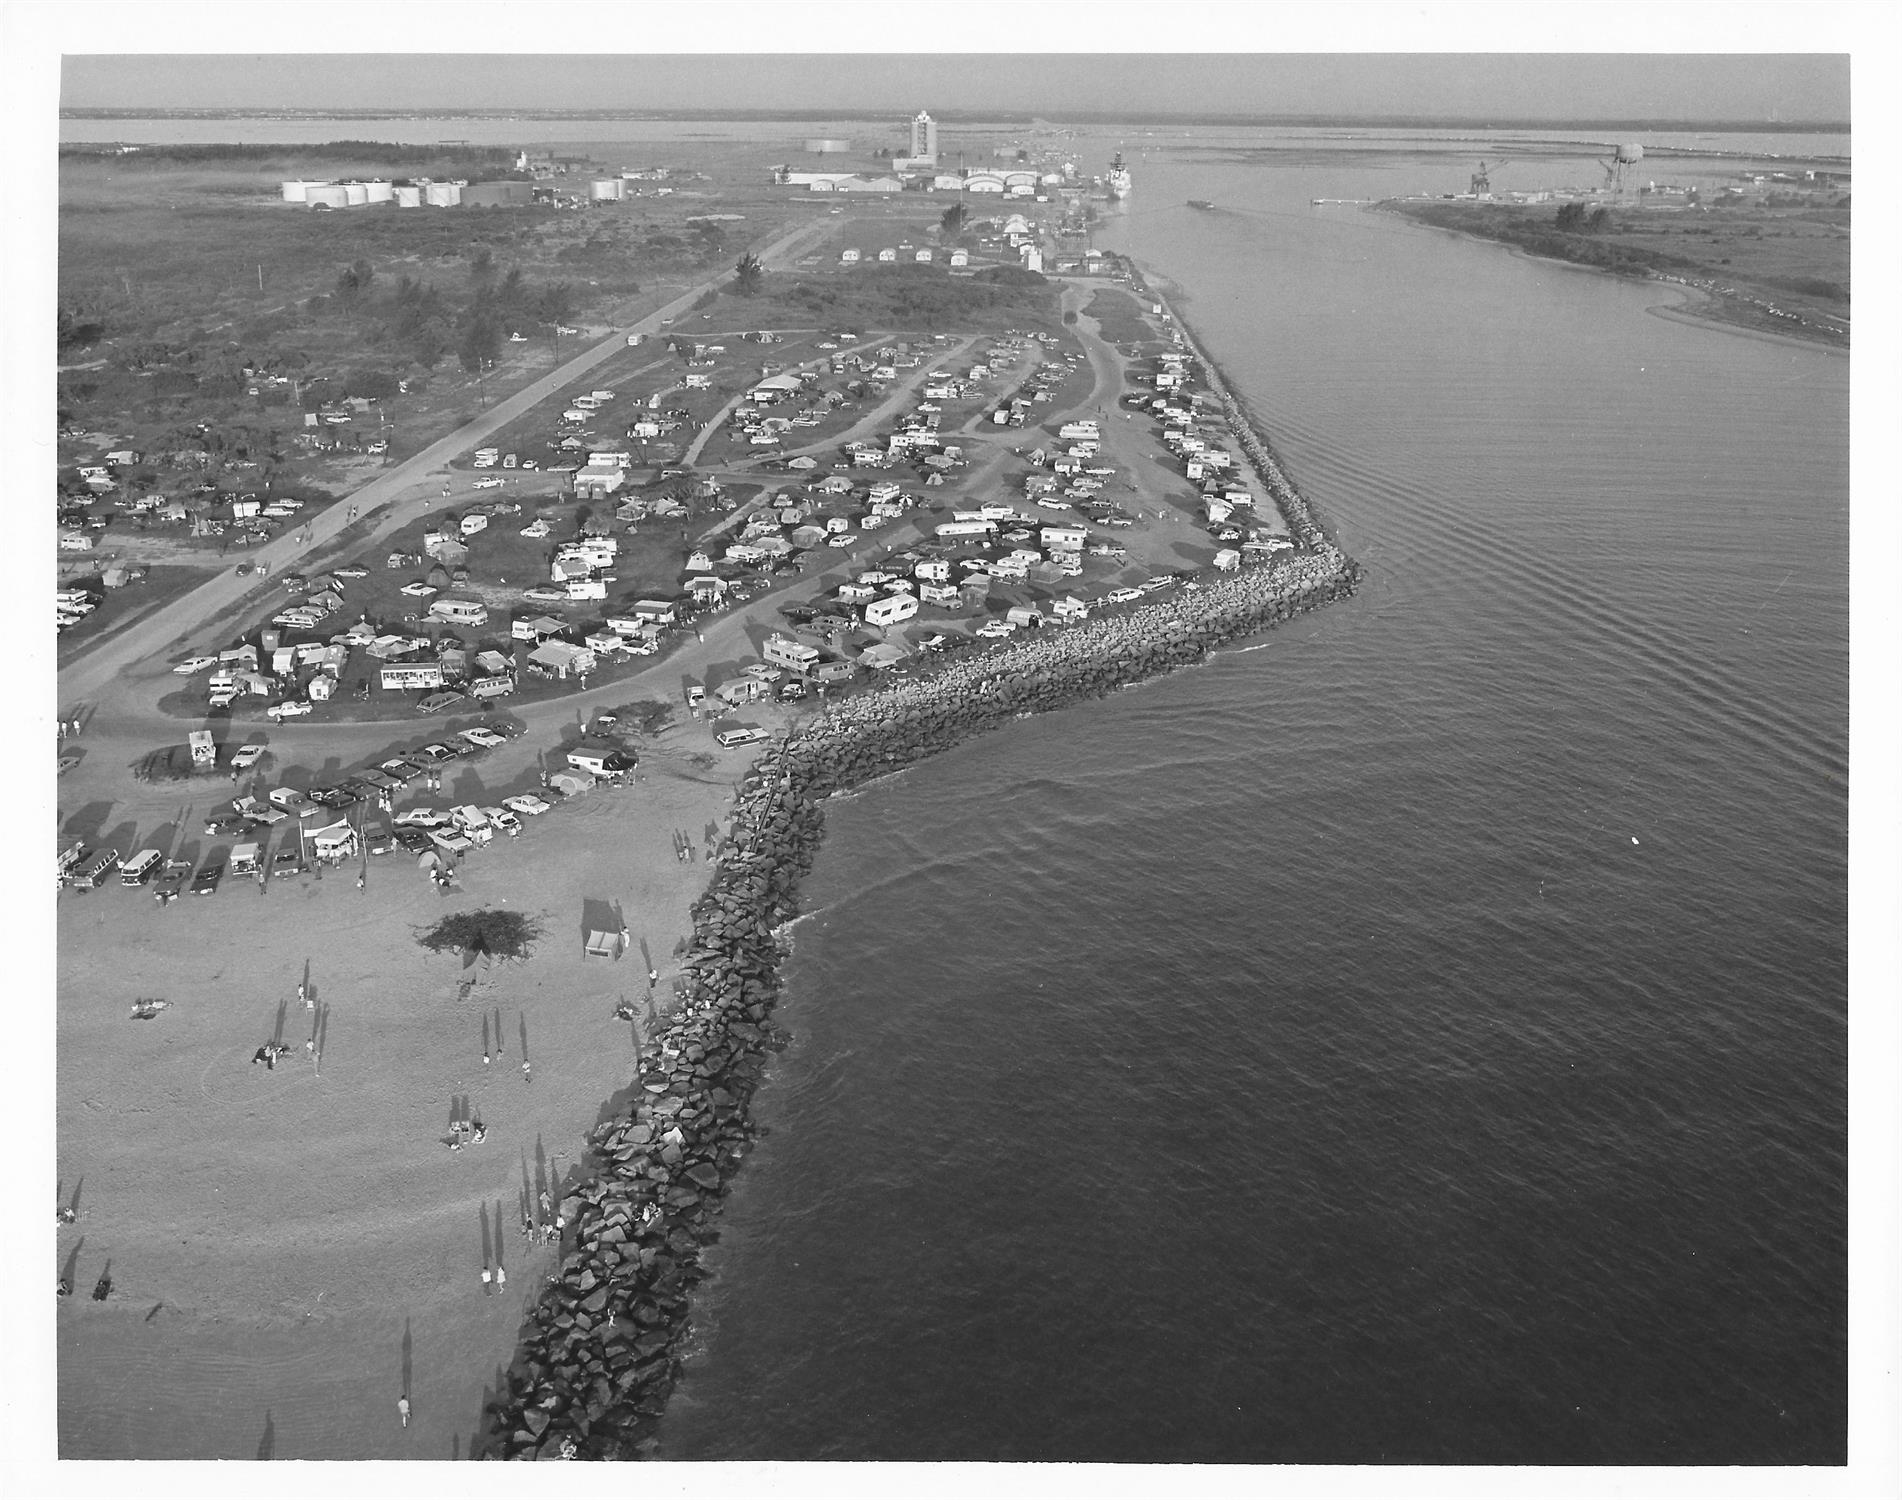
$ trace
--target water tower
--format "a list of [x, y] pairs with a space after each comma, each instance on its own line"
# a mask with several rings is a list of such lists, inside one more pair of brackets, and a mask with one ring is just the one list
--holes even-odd
[[1617, 146], [1608, 160], [1601, 162], [1606, 174], [1604, 188], [1615, 196], [1622, 190], [1625, 169], [1643, 162], [1644, 153], [1642, 145], [1637, 143], [1625, 143]]

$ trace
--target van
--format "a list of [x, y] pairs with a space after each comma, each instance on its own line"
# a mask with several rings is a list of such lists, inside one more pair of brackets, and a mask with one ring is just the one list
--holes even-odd
[[98, 853], [81, 863], [74, 872], [73, 883], [76, 888], [87, 890], [96, 888], [105, 877], [121, 863], [116, 851], [109, 849]]
[[465, 805], [452, 808], [451, 817], [454, 828], [476, 845], [485, 845], [492, 841], [493, 830], [484, 814], [475, 805]]
[[163, 861], [162, 851], [155, 849], [147, 849], [138, 853], [121, 869], [121, 885], [131, 887], [143, 884]]
[[743, 726], [716, 731], [715, 738], [721, 748], [726, 749], [764, 741], [769, 737], [764, 729], [753, 726]]

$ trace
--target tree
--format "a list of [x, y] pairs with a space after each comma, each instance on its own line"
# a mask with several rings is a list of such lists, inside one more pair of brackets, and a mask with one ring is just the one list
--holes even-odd
[[568, 282], [557, 282], [541, 289], [535, 297], [534, 306], [536, 314], [543, 322], [557, 324], [565, 323], [573, 314], [576, 306], [574, 288]]
[[760, 287], [763, 272], [761, 262], [749, 251], [741, 256], [735, 267], [734, 289], [740, 296], [751, 296], [757, 293]]
[[1608, 228], [1612, 219], [1608, 208], [1600, 206], [1591, 213], [1586, 224], [1587, 232], [1597, 234]]
[[1563, 232], [1576, 232], [1582, 229], [1585, 212], [1584, 204], [1574, 202], [1562, 205], [1558, 210], [1555, 220], [1555, 227]]
[[471, 279], [479, 286], [485, 285], [494, 275], [494, 260], [492, 251], [485, 246], [478, 249], [471, 262], [470, 269]]
[[499, 958], [525, 961], [542, 935], [541, 920], [518, 911], [485, 909], [454, 914], [443, 919], [430, 930], [418, 934], [418, 943], [434, 953], [458, 952], [471, 957]]
[[458, 359], [464, 371], [474, 373], [498, 357], [503, 336], [500, 324], [493, 314], [486, 309], [476, 309], [469, 315], [457, 348]]
[[968, 217], [967, 208], [962, 203], [951, 206], [941, 217], [940, 224], [941, 233], [947, 238], [954, 237], [960, 233]]

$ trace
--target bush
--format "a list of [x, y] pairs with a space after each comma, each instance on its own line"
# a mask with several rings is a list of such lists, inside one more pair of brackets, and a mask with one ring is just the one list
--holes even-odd
[[542, 924], [538, 919], [517, 911], [485, 909], [454, 914], [444, 918], [433, 928], [418, 935], [419, 944], [434, 953], [457, 952], [468, 955], [526, 961], [542, 934]]

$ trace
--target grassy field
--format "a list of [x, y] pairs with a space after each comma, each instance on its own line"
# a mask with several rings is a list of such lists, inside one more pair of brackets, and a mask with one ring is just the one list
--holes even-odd
[[[120, 445], [148, 454], [136, 493], [186, 498], [204, 486], [248, 492], [301, 480], [322, 484], [373, 440], [387, 443], [391, 461], [415, 451], [577, 345], [558, 341], [555, 323], [565, 320], [588, 333], [634, 317], [695, 277], [731, 263], [746, 245], [786, 221], [786, 204], [750, 204], [739, 221], [705, 222], [706, 196], [686, 191], [583, 211], [358, 209], [323, 213], [281, 202], [279, 180], [290, 176], [494, 175], [455, 161], [386, 161], [292, 151], [231, 161], [169, 162], [127, 157], [63, 157], [59, 230], [61, 489], [79, 490], [74, 467]], [[375, 398], [376, 412], [316, 432], [331, 449], [307, 446], [306, 411], [353, 394]], [[494, 363], [478, 379], [462, 345], [483, 318]]]

